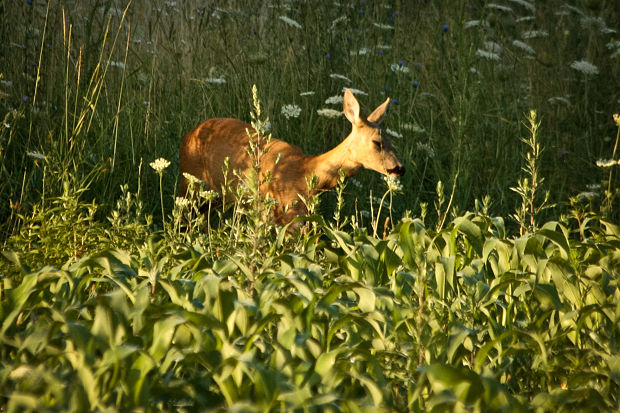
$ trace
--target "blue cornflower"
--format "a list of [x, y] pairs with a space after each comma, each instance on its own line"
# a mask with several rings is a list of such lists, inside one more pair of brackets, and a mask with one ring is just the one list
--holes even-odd
[[443, 26], [443, 31], [446, 32], [449, 30], [449, 25], [445, 24]]
[[414, 81], [413, 84], [414, 88], [417, 88], [419, 86], [419, 82], [418, 81]]

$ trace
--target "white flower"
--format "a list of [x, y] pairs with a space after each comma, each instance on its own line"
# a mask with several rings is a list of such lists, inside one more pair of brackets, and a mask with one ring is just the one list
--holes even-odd
[[534, 16], [526, 16], [518, 18], [515, 20], [517, 23], [528, 22], [532, 21], [536, 18]]
[[391, 50], [392, 48], [392, 46], [390, 45], [376, 45], [377, 49], [382, 50]]
[[597, 67], [591, 63], [585, 60], [580, 60], [582, 61], [576, 61], [572, 62], [570, 66], [571, 68], [580, 72], [586, 75], [598, 75], [599, 71]]
[[500, 60], [500, 56], [497, 54], [487, 51], [480, 49], [478, 49], [475, 54], [477, 56], [485, 58], [485, 59], [497, 61]]
[[108, 60], [108, 64], [113, 67], [117, 67], [123, 69], [125, 69], [125, 64], [123, 62], [109, 61]]
[[175, 205], [180, 208], [183, 208], [189, 206], [190, 202], [187, 198], [181, 197], [176, 197], [175, 200]]
[[47, 157], [39, 152], [28, 151], [26, 154], [27, 154], [27, 156], [37, 159], [41, 159], [42, 160], [46, 158]]
[[350, 182], [355, 186], [360, 189], [364, 187], [363, 186], [357, 179], [353, 178], [349, 178], [348, 182]]
[[601, 159], [600, 159], [596, 161], [596, 165], [599, 167], [605, 168], [613, 166], [617, 164], [620, 164], [620, 160], [617, 161], [612, 159], [605, 160]]
[[549, 36], [547, 31], [539, 30], [530, 30], [522, 33], [522, 38], [527, 39], [538, 38], [545, 37]]
[[9, 123], [3, 122], [3, 126], [7, 129], [10, 129], [11, 125]]
[[158, 174], [161, 174], [169, 165], [170, 167], [170, 162], [167, 160], [163, 158], [159, 158], [149, 164]]
[[386, 184], [388, 188], [391, 192], [402, 192], [403, 187], [398, 177], [394, 177], [390, 175], [385, 175], [384, 174], [383, 179]]
[[282, 106], [281, 110], [281, 114], [285, 116], [288, 119], [292, 118], [290, 117], [297, 118], [300, 114], [302, 109], [298, 106], [293, 104], [289, 104], [287, 105]]
[[225, 84], [226, 82], [225, 78], [222, 76], [223, 77], [215, 78], [216, 77], [207, 78], [203, 79], [204, 82], [214, 84]]
[[388, 128], [386, 128], [385, 131], [387, 134], [395, 138], [402, 138], [403, 136], [403, 135], [395, 131], [391, 130]]
[[196, 177], [195, 176], [185, 172], [183, 172], [183, 176], [188, 182], [190, 187], [192, 187], [196, 184], [200, 183], [202, 181]]
[[567, 98], [563, 97], [552, 97], [547, 100], [549, 104], [559, 104], [561, 103], [568, 107], [572, 106], [571, 105], [570, 101]]
[[408, 67], [401, 64], [392, 64], [390, 68], [391, 68], [392, 71], [396, 72], [405, 73], [409, 73], [410, 71], [410, 69]]
[[578, 199], [588, 198], [592, 198], [600, 196], [598, 193], [589, 191], [586, 191], [579, 193], [577, 196]]
[[302, 92], [301, 91], [300, 96], [304, 97], [302, 96], [310, 96], [315, 94], [315, 92], [313, 91], [308, 91], [304, 92]]
[[360, 51], [351, 51], [350, 54], [352, 56], [360, 56], [368, 54], [368, 49], [365, 47], [362, 48], [358, 50]]
[[481, 25], [481, 21], [479, 20], [470, 20], [464, 23], [464, 28], [466, 29], [474, 27], [477, 27]]
[[531, 55], [535, 55], [535, 50], [530, 46], [524, 42], [517, 40], [515, 40], [512, 42], [513, 46], [514, 46], [522, 50]]
[[176, 7], [177, 3], [176, 1], [165, 1], [165, 5], [169, 7]]
[[[350, 88], [348, 88], [354, 95], [362, 95], [366, 96], [369, 95], [365, 92], [358, 89]], [[342, 90], [343, 94], [345, 92], [347, 88], [345, 87]]]
[[527, 1], [523, 0], [508, 0], [510, 1], [517, 4], [522, 6], [532, 12], [535, 12], [536, 10], [535, 6], [531, 3]]
[[300, 29], [302, 28], [302, 25], [297, 22], [296, 21], [285, 16], [279, 16], [279, 19], [283, 21], [287, 24], [293, 27]]
[[378, 23], [373, 23], [374, 26], [384, 30], [389, 30], [394, 29], [394, 27], [390, 25]]
[[318, 115], [330, 118], [335, 118], [341, 116], [343, 113], [339, 111], [333, 109], [325, 108], [323, 109], [316, 110]]
[[596, 191], [600, 191], [601, 187], [601, 184], [599, 183], [595, 183], [597, 184], [587, 184], [586, 187], [589, 190], [587, 191], [592, 191], [592, 192]]
[[343, 80], [347, 82], [351, 83], [351, 80], [348, 78], [346, 76], [334, 73], [333, 73], [329, 75], [331, 77], [329, 78]]
[[482, 44], [484, 44], [484, 49], [489, 52], [492, 53], [496, 54], [500, 57], [502, 52], [502, 48], [498, 43], [491, 41], [486, 41]]
[[404, 130], [411, 131], [417, 133], [425, 132], [425, 129], [414, 123], [405, 123], [400, 125], [400, 128]]
[[200, 197], [210, 202], [219, 197], [219, 193], [215, 191], [211, 190], [204, 190], [199, 192]]
[[493, 3], [489, 3], [488, 5], [487, 3], [487, 8], [495, 9], [498, 10], [506, 12], [512, 12], [513, 10], [512, 8], [505, 6]]
[[339, 23], [348, 21], [348, 17], [346, 16], [342, 16], [332, 21], [331, 25], [329, 29], [330, 31], [334, 30]]
[[416, 150], [421, 151], [419, 152], [424, 152], [428, 158], [432, 158], [436, 155], [433, 148], [430, 144], [426, 143], [417, 142], [416, 145]]
[[325, 104], [342, 104], [344, 100], [343, 96], [341, 95], [334, 95], [325, 100]]

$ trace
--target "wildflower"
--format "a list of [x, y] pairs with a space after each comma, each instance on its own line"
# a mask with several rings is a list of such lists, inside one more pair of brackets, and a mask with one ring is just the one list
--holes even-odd
[[405, 123], [400, 125], [400, 129], [410, 131], [417, 133], [425, 132], [425, 129], [422, 128], [418, 125], [414, 123]]
[[325, 109], [321, 109], [317, 110], [317, 114], [328, 118], [334, 118], [338, 117], [342, 115], [342, 111], [333, 110], [335, 109], [323, 108]]
[[359, 51], [351, 51], [350, 54], [352, 56], [360, 56], [368, 54], [368, 49], [364, 47], [364, 48], [359, 49]]
[[395, 138], [402, 138], [403, 136], [403, 135], [395, 131], [391, 130], [388, 128], [386, 128], [385, 131], [387, 134]]
[[514, 3], [522, 6], [532, 12], [535, 12], [536, 10], [535, 6], [531, 3], [527, 1], [523, 0], [508, 0]]
[[351, 80], [348, 78], [346, 76], [335, 73], [333, 73], [328, 76], [333, 79], [343, 80], [347, 82], [351, 83]]
[[336, 96], [332, 96], [327, 99], [326, 98], [325, 104], [342, 104], [344, 100], [344, 99], [342, 95], [334, 95]]
[[161, 175], [164, 169], [165, 170], [169, 165], [170, 167], [170, 162], [167, 160], [163, 158], [159, 158], [149, 164], [156, 172], [157, 173]]
[[393, 72], [408, 73], [410, 72], [410, 70], [406, 65], [405, 67], [402, 61], [401, 61], [397, 64], [393, 64], [391, 65], [391, 69]]
[[342, 16], [332, 21], [331, 25], [329, 29], [332, 32], [339, 23], [348, 21], [348, 17], [346, 16]]
[[3, 124], [4, 128], [9, 129], [10, 129], [11, 125], [9, 123], [3, 122]]
[[377, 45], [376, 47], [382, 51], [387, 50], [391, 50], [392, 48], [392, 46], [390, 45]]
[[611, 167], [617, 164], [620, 164], [620, 160], [617, 161], [613, 159], [603, 160], [604, 159], [600, 159], [596, 161], [596, 165], [599, 167], [606, 168]]
[[485, 59], [497, 61], [500, 60], [500, 56], [498, 54], [480, 49], [478, 49], [475, 54], [477, 56], [485, 58]]
[[296, 21], [285, 16], [279, 16], [280, 21], [281, 20], [290, 26], [300, 29], [302, 28], [302, 25], [297, 22]]
[[443, 31], [446, 32], [449, 30], [449, 26], [448, 24], [444, 24], [443, 27]]
[[532, 47], [527, 44], [523, 42], [518, 40], [515, 40], [512, 42], [513, 46], [514, 46], [522, 50], [531, 55], [535, 55], [535, 51]]
[[391, 192], [397, 193], [402, 192], [403, 187], [398, 177], [394, 177], [390, 175], [384, 175], [383, 178], [388, 188]]
[[[185, 172], [183, 172], [183, 176], [188, 182], [190, 188], [197, 184], [201, 182], [201, 180], [196, 177], [195, 176]], [[152, 163], [151, 166], [153, 167]]]
[[225, 84], [226, 82], [225, 78], [222, 76], [223, 77], [216, 78], [212, 77], [203, 79], [204, 82], [214, 84]]
[[27, 154], [27, 156], [37, 159], [39, 159], [43, 160], [47, 157], [39, 152], [28, 151], [26, 154]]
[[327, 52], [326, 57], [328, 60], [331, 59], [331, 54], [328, 53]]
[[570, 101], [567, 98], [563, 97], [552, 97], [547, 100], [549, 104], [557, 104], [561, 103], [568, 107], [572, 106], [571, 105]]
[[414, 81], [413, 83], [413, 87], [416, 88], [419, 86], [419, 82], [418, 81]]
[[586, 75], [598, 75], [599, 71], [597, 67], [591, 63], [585, 60], [580, 60], [582, 61], [575, 61], [571, 63], [570, 67]]
[[505, 6], [493, 3], [489, 3], [488, 5], [487, 3], [487, 8], [493, 9], [505, 12], [512, 12], [513, 10], [513, 9], [507, 6]]
[[[466, 29], [476, 27], [483, 25], [484, 25], [485, 22], [481, 22], [480, 20], [471, 20], [464, 23], [464, 28]], [[488, 26], [488, 23], [487, 24]]]
[[416, 145], [416, 150], [426, 154], [426, 157], [431, 158], [435, 157], [435, 152], [432, 146], [428, 143], [417, 142]]
[[527, 39], [537, 38], [546, 37], [548, 36], [548, 32], [543, 30], [530, 30], [522, 33], [522, 38]]
[[315, 94], [315, 92], [313, 91], [308, 91], [304, 92], [302, 92], [301, 91], [300, 96], [304, 97], [302, 96], [310, 96]]
[[363, 185], [357, 179], [353, 178], [349, 178], [348, 182], [350, 182], [355, 186], [360, 189], [364, 188], [363, 187]]
[[112, 67], [117, 67], [121, 69], [125, 69], [126, 67], [124, 62], [110, 61], [108, 61], [108, 64]]
[[181, 197], [176, 197], [175, 200], [175, 205], [180, 208], [184, 208], [188, 206], [189, 206], [190, 202], [187, 198]]
[[298, 106], [293, 104], [289, 104], [287, 105], [282, 106], [281, 110], [281, 114], [285, 116], [288, 119], [292, 118], [290, 117], [297, 118], [300, 114], [302, 109]]
[[536, 18], [534, 16], [526, 16], [518, 18], [515, 20], [517, 23], [528, 22], [532, 21]]
[[598, 193], [589, 191], [583, 191], [585, 192], [580, 192], [577, 196], [578, 199], [582, 199], [584, 198], [588, 199], [597, 197], [601, 196]]
[[[365, 92], [358, 89], [350, 88], [349, 88], [351, 92], [353, 92], [354, 95], [361, 95], [365, 96], [369, 95]], [[347, 88], [343, 88], [342, 90], [343, 94], [345, 92]]]
[[613, 114], [613, 119], [617, 126], [620, 127], [620, 115], [616, 113], [617, 114]]
[[597, 184], [587, 184], [586, 187], [588, 190], [589, 191], [599, 191], [601, 188], [601, 184], [599, 183], [595, 183]]
[[215, 192], [217, 191], [209, 190], [204, 190], [199, 192], [199, 196], [204, 199], [210, 202], [214, 200], [219, 197], [219, 193]]
[[374, 26], [384, 30], [389, 30], [394, 29], [394, 27], [390, 25], [378, 23], [373, 23]]
[[502, 47], [497, 43], [492, 41], [486, 41], [482, 44], [484, 44], [484, 49], [489, 52], [497, 54], [499, 56], [501, 56], [502, 51]]

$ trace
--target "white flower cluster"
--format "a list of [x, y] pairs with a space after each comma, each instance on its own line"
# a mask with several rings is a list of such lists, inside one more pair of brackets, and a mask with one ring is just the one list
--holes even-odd
[[585, 60], [581, 60], [579, 61], [573, 61], [570, 66], [571, 68], [580, 72], [586, 75], [598, 75], [599, 73], [599, 69], [593, 64]]
[[341, 116], [343, 113], [339, 111], [333, 109], [325, 108], [324, 109], [320, 109], [316, 111], [319, 116], [323, 116], [329, 118], [335, 118]]
[[351, 83], [351, 80], [348, 78], [346, 76], [335, 73], [333, 73], [329, 75], [330, 78], [335, 79], [342, 80]]
[[302, 28], [302, 25], [297, 22], [296, 21], [285, 16], [279, 16], [280, 21], [281, 20], [290, 26], [300, 29]]
[[344, 100], [343, 96], [341, 95], [335, 95], [326, 99], [325, 104], [342, 104]]
[[161, 174], [169, 165], [170, 167], [170, 162], [164, 158], [159, 158], [149, 164], [156, 172], [156, 173]]
[[281, 110], [281, 114], [285, 116], [288, 119], [293, 118], [297, 118], [300, 114], [302, 109], [298, 106], [293, 104], [290, 104], [282, 106]]
[[531, 55], [535, 55], [536, 53], [534, 49], [530, 46], [524, 42], [517, 40], [512, 41], [513, 46], [514, 46], [522, 50]]

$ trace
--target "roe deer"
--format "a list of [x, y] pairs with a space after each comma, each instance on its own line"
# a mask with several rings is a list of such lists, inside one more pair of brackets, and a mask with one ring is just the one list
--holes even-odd
[[[394, 152], [390, 139], [380, 130], [379, 126], [389, 103], [389, 98], [366, 117], [362, 113], [358, 102], [351, 91], [347, 89], [344, 94], [344, 114], [352, 125], [352, 130], [348, 137], [332, 150], [317, 156], [307, 156], [298, 147], [274, 138], [265, 147], [266, 153], [261, 156], [260, 171], [270, 171], [271, 179], [261, 185], [260, 191], [278, 201], [274, 213], [276, 221], [283, 225], [289, 222], [295, 217], [308, 212], [306, 208], [299, 198], [299, 194], [306, 199], [320, 191], [328, 190], [336, 186], [339, 178], [339, 170], [343, 169], [347, 177], [354, 175], [362, 168], [371, 169], [386, 175], [399, 176], [403, 175], [404, 169]], [[216, 118], [205, 121], [185, 136], [180, 147], [181, 195], [186, 196], [188, 183], [182, 174], [188, 173], [205, 182], [213, 190], [220, 191], [224, 182], [235, 182], [235, 177], [231, 171], [246, 173], [252, 168], [252, 160], [246, 149], [249, 144], [248, 132], [255, 133], [250, 124], [232, 118]], [[310, 193], [306, 180], [314, 174], [318, 178], [315, 186]], [[229, 158], [228, 176], [224, 177], [223, 168], [226, 158]]]

